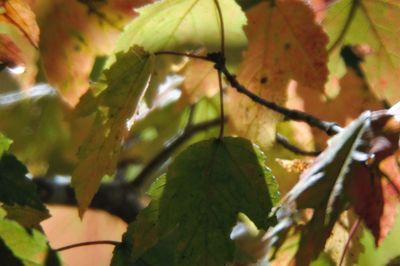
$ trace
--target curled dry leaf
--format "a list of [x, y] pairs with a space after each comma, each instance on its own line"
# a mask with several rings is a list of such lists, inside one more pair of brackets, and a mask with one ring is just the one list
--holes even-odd
[[334, 225], [339, 218], [341, 213], [349, 206], [353, 208], [355, 212], [373, 234], [377, 244], [383, 240], [393, 225], [397, 207], [400, 197], [400, 169], [396, 159], [399, 147], [400, 123], [397, 119], [400, 114], [398, 104], [391, 109], [372, 112], [366, 112], [330, 140], [330, 145], [312, 164], [309, 169], [302, 174], [300, 182], [290, 191], [283, 201], [282, 207], [286, 210], [275, 229], [269, 234], [273, 244], [279, 249], [286, 234], [296, 223], [295, 216], [309, 208], [313, 209], [312, 215], [300, 234], [300, 243], [294, 261], [298, 265], [306, 265], [316, 258], [325, 245]]

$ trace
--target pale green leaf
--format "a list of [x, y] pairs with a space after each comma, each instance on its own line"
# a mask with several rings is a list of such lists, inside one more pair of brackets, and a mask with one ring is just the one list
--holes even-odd
[[30, 232], [16, 222], [9, 220], [4, 218], [4, 210], [0, 209], [0, 238], [10, 251], [12, 251], [13, 255], [20, 260], [26, 266], [42, 266], [46, 254], [47, 248], [47, 241], [44, 235], [38, 231], [33, 228]]
[[[138, 10], [140, 16], [133, 20], [125, 29], [117, 43], [117, 51], [126, 50], [134, 45], [138, 45], [150, 52], [154, 52], [162, 50], [185, 50], [198, 48], [202, 46], [206, 47], [209, 52], [219, 51], [220, 47], [220, 35], [221, 27], [216, 6], [214, 0], [167, 0], [154, 3]], [[234, 0], [219, 0], [224, 21], [225, 31], [225, 37], [228, 53], [243, 48], [246, 44], [246, 38], [242, 28], [246, 23], [246, 19], [244, 14]]]

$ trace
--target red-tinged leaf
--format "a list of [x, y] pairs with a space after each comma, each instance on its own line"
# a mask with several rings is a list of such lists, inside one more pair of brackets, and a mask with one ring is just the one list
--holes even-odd
[[0, 21], [6, 21], [16, 26], [22, 33], [31, 43], [34, 47], [38, 47], [39, 43], [39, 28], [36, 21], [36, 17], [29, 5], [25, 0], [2, 0], [0, 3], [0, 7], [4, 8], [5, 12], [2, 14], [0, 14]]
[[380, 244], [387, 235], [394, 224], [397, 211], [397, 207], [399, 202], [400, 176], [400, 172], [397, 165], [394, 160], [394, 157], [389, 157], [381, 163], [381, 169], [390, 179], [390, 181], [386, 178], [380, 175], [373, 175], [373, 170], [360, 166], [356, 174], [352, 179], [348, 187], [347, 193], [350, 201], [355, 211], [361, 218], [374, 236], [376, 245]]
[[4, 34], [0, 34], [0, 62], [1, 62], [6, 65], [11, 67], [20, 65], [24, 65], [24, 60], [22, 54], [22, 52], [12, 40], [10, 37]]
[[[328, 41], [326, 36], [322, 30], [314, 21], [314, 15], [310, 7], [301, 1], [295, 0], [282, 0], [270, 2], [263, 2], [247, 11], [248, 25], [245, 29], [249, 42], [249, 47], [244, 55], [244, 59], [237, 73], [238, 80], [248, 89], [266, 99], [282, 105], [286, 100], [286, 88], [291, 78], [303, 85], [321, 91], [327, 78], [327, 70], [326, 66], [327, 54], [325, 47]], [[275, 138], [276, 124], [281, 118], [281, 116], [258, 105], [234, 90], [230, 90], [230, 111], [235, 114], [235, 119], [231, 121], [238, 134], [249, 138], [265, 148], [269, 146]]]
[[[287, 195], [283, 201], [283, 209], [287, 210], [280, 219], [276, 230], [277, 237], [297, 224], [293, 218], [297, 214], [297, 210], [313, 209], [313, 214], [305, 217], [311, 217], [304, 227], [301, 231], [300, 243], [294, 261], [296, 265], [307, 265], [313, 260], [317, 258], [319, 254], [323, 249], [333, 227], [340, 215], [345, 210], [346, 204], [344, 189], [352, 175], [355, 166], [359, 164], [359, 156], [357, 154], [363, 152], [365, 148], [365, 144], [361, 140], [365, 133], [370, 128], [371, 112], [366, 112], [347, 127], [331, 139], [329, 147], [320, 155], [316, 159], [306, 171], [301, 175], [301, 179]], [[279, 249], [282, 243], [276, 242], [275, 246]], [[271, 239], [273, 239], [273, 233]]]

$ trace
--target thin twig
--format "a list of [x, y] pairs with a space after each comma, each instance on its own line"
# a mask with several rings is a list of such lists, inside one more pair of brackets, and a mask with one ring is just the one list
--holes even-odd
[[242, 85], [238, 81], [235, 76], [230, 73], [226, 67], [224, 63], [222, 63], [216, 59], [212, 59], [216, 56], [213, 53], [211, 58], [209, 54], [210, 59], [214, 60], [215, 64], [215, 67], [223, 73], [228, 81], [238, 92], [243, 94], [249, 97], [253, 101], [262, 105], [269, 109], [279, 113], [292, 120], [305, 122], [311, 126], [318, 128], [324, 131], [329, 135], [334, 135], [340, 132], [343, 129], [334, 122], [323, 121], [316, 117], [310, 114], [300, 111], [286, 108], [275, 103], [264, 99], [255, 94], [248, 90]]
[[348, 16], [342, 29], [339, 35], [333, 44], [328, 49], [328, 54], [331, 54], [334, 49], [338, 46], [343, 39], [347, 32], [349, 28], [354, 17], [355, 12], [358, 6], [358, 1], [353, 1], [351, 5], [351, 8], [349, 12]]
[[[203, 122], [193, 125], [188, 126], [165, 148], [158, 154], [147, 164], [133, 181], [129, 183], [129, 187], [135, 188], [143, 188], [143, 186], [149, 183], [149, 179], [152, 173], [162, 165], [178, 147], [189, 139], [196, 134], [216, 126], [220, 125], [220, 118], [218, 118]], [[223, 120], [226, 121], [226, 118]]]
[[306, 151], [290, 143], [288, 139], [282, 135], [278, 133], [276, 136], [276, 139], [277, 143], [281, 145], [290, 151], [296, 154], [308, 156], [317, 156], [322, 152], [318, 151]]
[[218, 0], [214, 0], [217, 10], [219, 16], [221, 33], [221, 48], [220, 48], [222, 56], [225, 57], [225, 37], [224, 22], [221, 8]]
[[340, 258], [339, 265], [340, 266], [343, 264], [345, 256], [349, 248], [350, 244], [351, 241], [355, 234], [361, 223], [361, 219], [359, 218], [357, 218], [357, 219], [352, 226], [350, 232], [349, 231], [349, 236], [346, 243]]
[[161, 51], [153, 53], [156, 55], [169, 55], [182, 56], [192, 58], [199, 59], [207, 61], [211, 61], [210, 60], [208, 57], [204, 56], [198, 55], [187, 53], [171, 51]]
[[78, 243], [70, 245], [55, 249], [55, 251], [59, 252], [62, 251], [71, 249], [84, 246], [97, 245], [113, 245], [115, 246], [121, 243], [122, 242], [117, 241], [107, 240], [100, 240], [98, 241], [91, 241]]

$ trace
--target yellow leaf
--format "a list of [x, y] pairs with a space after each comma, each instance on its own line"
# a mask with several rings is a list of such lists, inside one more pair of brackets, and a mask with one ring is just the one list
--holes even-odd
[[99, 106], [96, 112], [96, 118], [89, 136], [79, 150], [79, 161], [77, 166], [72, 175], [72, 185], [74, 188], [81, 216], [89, 205], [100, 184], [102, 177], [106, 175], [112, 175], [115, 170], [121, 147], [122, 142], [127, 131], [127, 120], [131, 118], [137, 110], [138, 104], [144, 93], [148, 83], [153, 64], [153, 57], [136, 48], [134, 48], [123, 54], [118, 53], [116, 62], [108, 69], [104, 73], [106, 77], [107, 88], [98, 96]]

